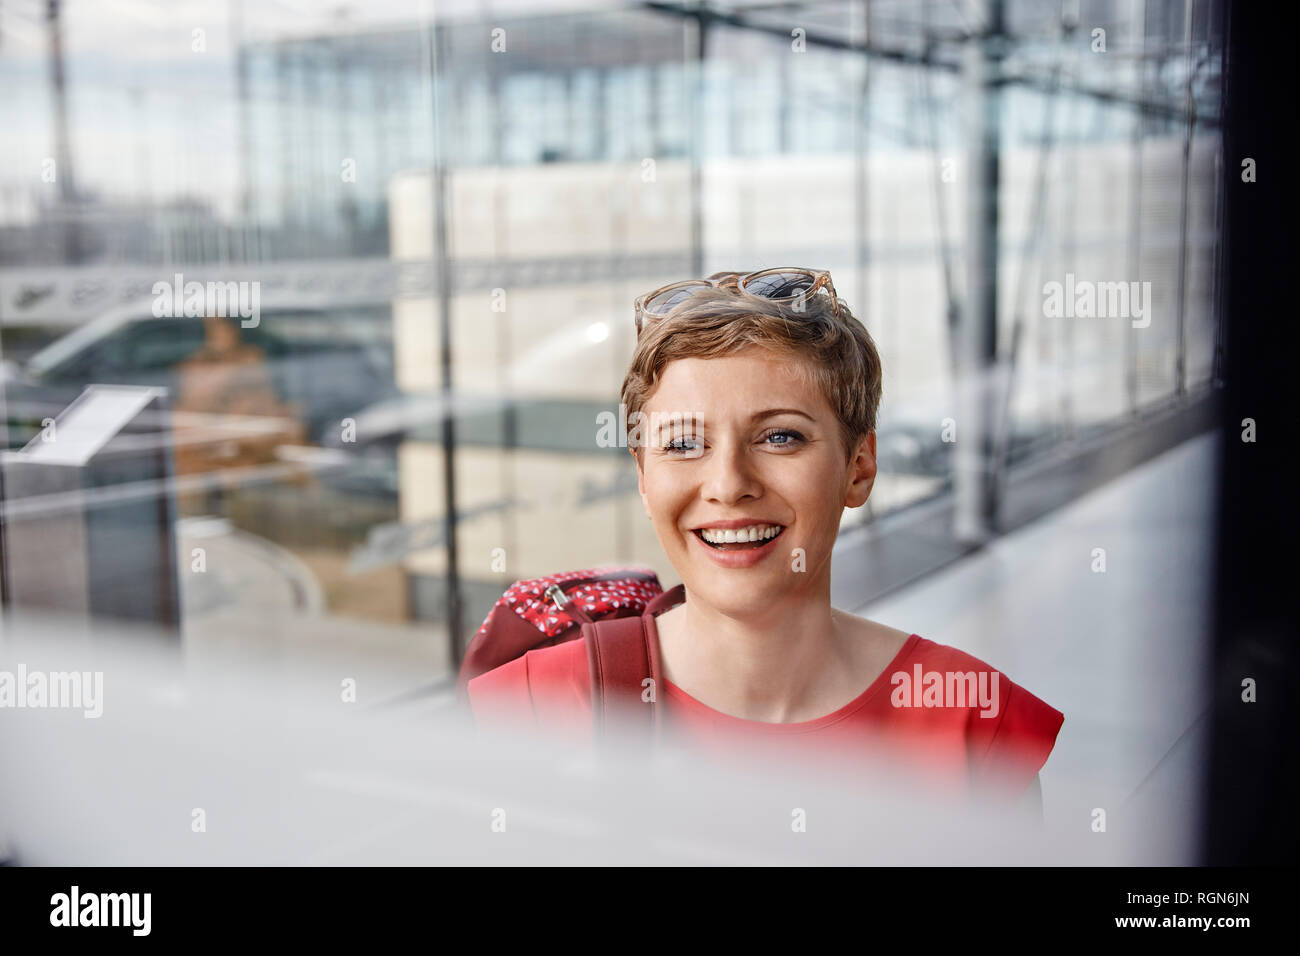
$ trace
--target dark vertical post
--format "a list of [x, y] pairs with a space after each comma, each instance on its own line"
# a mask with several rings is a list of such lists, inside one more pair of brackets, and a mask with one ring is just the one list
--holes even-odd
[[[1146, 113], [1141, 103], [1145, 101], [1147, 93], [1146, 30], [1146, 0], [1133, 0], [1136, 10], [1134, 18], [1141, 33], [1141, 41], [1138, 53], [1139, 61], [1138, 98], [1139, 102], [1134, 111], [1131, 142], [1128, 240], [1127, 261], [1130, 281], [1141, 281], [1141, 258], [1143, 147]], [[1124, 333], [1124, 352], [1126, 408], [1129, 415], [1135, 417], [1138, 411], [1137, 330], [1129, 322]]]
[[[232, 41], [235, 47], [236, 63], [237, 109], [239, 165], [239, 206], [243, 230], [247, 230], [251, 217], [252, 195], [251, 148], [249, 110], [249, 54], [243, 42], [242, 0], [230, 0], [230, 14]], [[244, 258], [248, 258], [245, 251]]]
[[870, 45], [870, 10], [868, 0], [857, 0], [853, 7], [854, 20], [851, 26], [855, 46], [860, 45], [859, 67], [862, 73], [858, 90], [856, 115], [853, 125], [854, 141], [855, 183], [856, 258], [858, 287], [857, 316], [865, 325], [869, 314], [869, 301], [868, 286], [870, 185], [867, 152], [869, 147], [870, 81], [870, 59], [867, 50]]
[[[3, 641], [8, 602], [8, 553], [6, 543], [6, 521], [7, 497], [3, 471], [0, 467], [0, 642]], [[6, 382], [0, 381], [0, 455], [9, 449], [9, 445]], [[3, 301], [0, 299], [0, 363], [4, 361], [3, 334], [4, 322]]]
[[[339, 162], [345, 157], [351, 157], [354, 161], [358, 159], [352, 133], [352, 84], [353, 78], [351, 40], [345, 37], [339, 37], [333, 46], [336, 89], [339, 144]], [[350, 184], [340, 181], [341, 193], [339, 205], [340, 225], [343, 231], [340, 242], [332, 252], [356, 255], [361, 247], [359, 205], [356, 192], [359, 186], [356, 182]], [[340, 176], [337, 167], [334, 171], [334, 177]]]
[[444, 520], [447, 561], [446, 585], [448, 634], [453, 670], [459, 670], [465, 650], [462, 638], [462, 607], [458, 568], [457, 503], [455, 476], [455, 409], [453, 348], [451, 315], [454, 277], [450, 259], [447, 223], [448, 184], [439, 94], [439, 72], [443, 57], [442, 44], [446, 28], [435, 21], [428, 29], [431, 54], [426, 61], [430, 74], [430, 84], [433, 113], [433, 173], [434, 239], [438, 318], [440, 331], [441, 408], [444, 478]]
[[689, 92], [690, 116], [690, 156], [691, 276], [700, 276], [704, 275], [704, 237], [702, 204], [703, 118], [704, 73], [707, 47], [708, 15], [701, 4], [697, 3], [693, 18], [687, 18], [686, 22], [694, 25], [694, 35], [689, 37], [688, 42], [693, 41], [689, 54], [693, 56], [694, 68]]
[[60, 207], [60, 229], [65, 261], [70, 264], [79, 263], [82, 257], [82, 245], [75, 216], [77, 195], [68, 125], [66, 89], [61, 24], [61, 0], [48, 0], [46, 10], [51, 92], [54, 108], [54, 123], [56, 167], [55, 171]]
[[995, 505], [992, 478], [992, 427], [994, 414], [997, 331], [997, 302], [1000, 103], [999, 76], [1003, 37], [1003, 0], [980, 0], [975, 5], [975, 34], [968, 40], [963, 55], [964, 130], [967, 147], [965, 238], [966, 296], [958, 334], [957, 393], [960, 402], [956, 410], [955, 537], [964, 543], [979, 544], [991, 536]]
[[[857, 293], [857, 316], [864, 325], [868, 324], [870, 295], [868, 286], [870, 190], [869, 167], [867, 153], [869, 147], [870, 83], [870, 60], [867, 51], [870, 45], [870, 13], [869, 0], [858, 0], [853, 4], [851, 28], [854, 48], [860, 46], [858, 65], [861, 75], [857, 93], [857, 107], [853, 124], [854, 148], [854, 173]], [[865, 508], [865, 520], [869, 522], [875, 518], [874, 499], [868, 498]]]
[[1177, 399], [1185, 398], [1186, 360], [1186, 298], [1188, 243], [1190, 164], [1195, 112], [1195, 101], [1193, 95], [1194, 58], [1191, 52], [1193, 0], [1185, 0], [1183, 29], [1184, 61], [1186, 73], [1183, 104], [1184, 114], [1184, 138], [1182, 151], [1177, 303], [1177, 327], [1174, 394]]
[[280, 157], [280, 171], [279, 194], [280, 217], [279, 232], [281, 249], [273, 251], [272, 257], [278, 258], [290, 249], [289, 234], [295, 231], [293, 204], [293, 183], [295, 176], [293, 157], [293, 138], [290, 75], [289, 52], [282, 46], [275, 52], [276, 86], [275, 109], [275, 127], [279, 134], [278, 152]]

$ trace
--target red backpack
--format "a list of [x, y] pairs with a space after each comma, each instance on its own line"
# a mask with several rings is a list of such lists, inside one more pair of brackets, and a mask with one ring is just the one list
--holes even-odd
[[[574, 571], [515, 582], [494, 605], [468, 647], [457, 679], [457, 694], [462, 706], [468, 706], [468, 681], [521, 656], [528, 651], [581, 638], [585, 643], [591, 681], [592, 712], [598, 734], [607, 724], [611, 711], [639, 713], [649, 729], [658, 729], [659, 711], [656, 705], [661, 675], [658, 646], [644, 626], [644, 615], [657, 613], [685, 600], [682, 584], [665, 592], [653, 570], [643, 567], [619, 567]], [[647, 708], [643, 692], [647, 677], [654, 688]]]

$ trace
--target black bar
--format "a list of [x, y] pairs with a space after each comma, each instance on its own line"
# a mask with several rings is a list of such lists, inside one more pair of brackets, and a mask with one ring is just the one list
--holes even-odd
[[[1294, 69], [1293, 29], [1282, 21], [1292, 6], [1236, 2], [1228, 9], [1224, 163], [1224, 304], [1226, 312], [1224, 434], [1217, 544], [1213, 724], [1202, 857], [1208, 864], [1295, 864], [1300, 835], [1295, 809], [1300, 805], [1300, 681], [1295, 544], [1300, 538], [1300, 517], [1295, 478], [1296, 366], [1300, 345], [1295, 319], [1293, 161], [1282, 140], [1295, 124], [1290, 75]], [[1243, 680], [1255, 680], [1256, 702], [1243, 702]], [[1242, 162], [1254, 159], [1256, 182], [1244, 182]], [[1256, 441], [1242, 441], [1246, 418], [1256, 421]]]

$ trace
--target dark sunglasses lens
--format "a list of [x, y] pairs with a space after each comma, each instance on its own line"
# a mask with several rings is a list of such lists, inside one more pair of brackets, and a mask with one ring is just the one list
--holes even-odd
[[671, 309], [707, 285], [693, 285], [666, 290], [647, 300], [643, 307], [645, 314], [661, 316], [667, 314]]
[[743, 282], [743, 291], [755, 295], [775, 299], [792, 298], [811, 289], [816, 281], [815, 277], [803, 272], [773, 272], [751, 278]]

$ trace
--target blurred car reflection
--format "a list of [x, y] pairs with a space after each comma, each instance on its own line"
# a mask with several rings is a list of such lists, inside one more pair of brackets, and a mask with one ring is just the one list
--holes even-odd
[[357, 409], [395, 395], [391, 319], [387, 305], [333, 309], [282, 302], [263, 307], [258, 322], [245, 327], [239, 319], [154, 316], [148, 301], [111, 311], [65, 335], [35, 353], [25, 364], [9, 364], [4, 375], [9, 428], [8, 447], [22, 447], [89, 384], [126, 384], [167, 387], [180, 431], [182, 423], [216, 415], [238, 424], [225, 427], [230, 438], [179, 442], [176, 451], [177, 474], [191, 474], [271, 461], [279, 444], [333, 444], [347, 417]]

